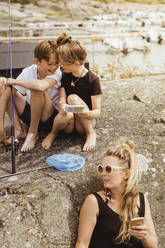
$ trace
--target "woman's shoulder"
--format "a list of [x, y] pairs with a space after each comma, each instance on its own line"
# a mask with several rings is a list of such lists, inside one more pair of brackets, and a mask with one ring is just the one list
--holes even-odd
[[103, 191], [98, 191], [100, 192], [93, 192], [89, 194], [86, 198], [86, 200], [96, 202], [96, 199], [100, 198], [101, 200], [103, 197]]

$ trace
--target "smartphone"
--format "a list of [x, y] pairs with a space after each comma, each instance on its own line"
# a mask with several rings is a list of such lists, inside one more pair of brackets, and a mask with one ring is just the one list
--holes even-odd
[[139, 217], [135, 218], [132, 218], [131, 221], [131, 227], [134, 226], [139, 226], [144, 225], [144, 217]]
[[85, 108], [84, 107], [83, 105], [66, 105], [65, 108], [66, 113], [67, 112], [72, 112], [74, 113], [79, 112], [83, 112], [81, 111]]

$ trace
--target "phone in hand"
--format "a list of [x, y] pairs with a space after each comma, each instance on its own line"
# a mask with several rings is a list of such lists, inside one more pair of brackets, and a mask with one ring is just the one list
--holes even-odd
[[131, 221], [131, 227], [137, 226], [141, 226], [144, 225], [144, 217], [139, 217], [135, 218], [132, 218]]
[[82, 112], [84, 108], [84, 106], [82, 105], [66, 105], [65, 107], [65, 111], [68, 112], [76, 113], [77, 112]]

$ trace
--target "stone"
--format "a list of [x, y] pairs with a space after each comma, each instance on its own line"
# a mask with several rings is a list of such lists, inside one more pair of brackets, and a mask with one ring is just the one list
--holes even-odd
[[[68, 153], [79, 154], [85, 158], [86, 162], [82, 169], [68, 173], [49, 168], [43, 171], [38, 171], [19, 176], [17, 180], [13, 182], [6, 179], [0, 179], [0, 247], [13, 247], [14, 242], [14, 248], [26, 247], [59, 248], [74, 248], [77, 232], [79, 211], [83, 201], [89, 193], [100, 189], [102, 185], [95, 168], [100, 164], [102, 156], [105, 150], [119, 138], [123, 136], [130, 138], [135, 142], [137, 153], [143, 154], [149, 161], [148, 169], [142, 176], [140, 187], [141, 192], [148, 192], [148, 198], [151, 206], [152, 214], [159, 240], [159, 248], [164, 247], [164, 229], [161, 227], [165, 224], [164, 207], [165, 201], [164, 197], [165, 191], [165, 169], [163, 160], [165, 137], [162, 133], [164, 130], [164, 123], [155, 123], [154, 118], [159, 112], [155, 113], [154, 109], [160, 104], [164, 104], [164, 98], [165, 90], [164, 86], [165, 80], [164, 75], [158, 75], [153, 77], [149, 77], [119, 80], [106, 82], [101, 82], [103, 92], [102, 105], [102, 113], [100, 118], [97, 122], [97, 144], [94, 151], [87, 153], [81, 151], [85, 138], [75, 133], [69, 135], [61, 134], [50, 149], [46, 151], [42, 149], [41, 144], [43, 137], [42, 135], [34, 150], [26, 153], [20, 153], [16, 158], [16, 167], [17, 171], [26, 170], [39, 167], [46, 165], [45, 159], [53, 154]], [[5, 151], [1, 151], [0, 159], [1, 171], [3, 174], [11, 172], [11, 164], [10, 155], [5, 153]], [[136, 93], [143, 102], [132, 100]], [[9, 131], [10, 122], [6, 117], [6, 129]], [[157, 108], [157, 111], [162, 111], [162, 108]]]

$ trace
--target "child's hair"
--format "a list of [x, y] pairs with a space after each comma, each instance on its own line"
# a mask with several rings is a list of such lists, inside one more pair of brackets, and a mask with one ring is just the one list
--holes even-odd
[[34, 50], [34, 57], [38, 59], [40, 62], [43, 59], [47, 61], [48, 62], [50, 58], [53, 53], [57, 53], [56, 50], [56, 43], [53, 41], [49, 40], [45, 40], [37, 44]]
[[77, 60], [80, 64], [84, 64], [85, 61], [87, 56], [86, 50], [79, 42], [79, 41], [74, 40], [73, 41], [71, 36], [68, 36], [70, 35], [66, 33], [62, 33], [62, 35], [58, 37], [56, 43], [58, 56], [60, 56], [65, 62], [69, 64], [74, 64]]
[[129, 235], [128, 230], [130, 227], [130, 222], [131, 218], [133, 218], [138, 217], [137, 210], [137, 204], [138, 200], [139, 190], [138, 184], [140, 179], [139, 165], [134, 148], [134, 143], [130, 140], [126, 138], [122, 138], [115, 147], [110, 147], [112, 148], [108, 149], [104, 156], [114, 156], [118, 157], [121, 161], [121, 163], [128, 166], [129, 170], [129, 176], [128, 180], [125, 181], [123, 186], [124, 188], [124, 192], [122, 200], [121, 213], [120, 218], [122, 223], [119, 234], [118, 235], [116, 239], [117, 242], [120, 243], [130, 239], [130, 233]]

